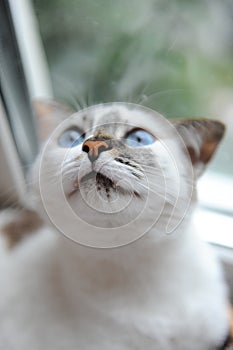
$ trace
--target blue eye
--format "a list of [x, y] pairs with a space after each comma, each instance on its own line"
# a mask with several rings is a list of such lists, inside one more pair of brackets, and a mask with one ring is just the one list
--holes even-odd
[[126, 144], [132, 147], [137, 147], [146, 146], [151, 144], [155, 142], [155, 137], [148, 132], [144, 130], [140, 129], [136, 129], [138, 130], [134, 130], [129, 133], [128, 134], [126, 138]]
[[58, 141], [59, 145], [62, 147], [66, 148], [70, 148], [75, 147], [80, 144], [83, 143], [84, 139], [84, 134], [81, 133], [78, 129], [74, 128], [75, 129], [70, 129], [65, 131], [60, 137]]

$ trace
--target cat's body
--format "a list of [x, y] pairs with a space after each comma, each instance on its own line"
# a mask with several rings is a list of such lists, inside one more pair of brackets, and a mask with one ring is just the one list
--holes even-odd
[[[63, 190], [70, 194], [72, 210], [83, 216], [76, 221], [85, 227], [82, 220], [90, 218], [86, 231], [88, 235], [90, 230], [99, 233], [98, 228], [102, 226], [111, 237], [112, 232], [119, 224], [121, 217], [124, 224], [119, 231], [127, 234], [125, 218], [129, 218], [129, 241], [102, 236], [88, 236], [88, 241], [92, 246], [105, 245], [120, 247], [107, 249], [86, 247], [75, 243], [48, 228], [41, 229], [41, 233], [26, 241], [4, 260], [0, 274], [0, 287], [1, 291], [0, 306], [0, 348], [6, 350], [54, 350], [73, 349], [88, 350], [133, 350], [137, 349], [170, 350], [214, 350], [220, 348], [228, 334], [229, 326], [227, 311], [227, 291], [220, 268], [208, 246], [201, 241], [190, 218], [191, 209], [183, 205], [192, 197], [196, 196], [189, 191], [189, 179], [185, 180], [186, 174], [182, 164], [180, 168], [184, 187], [180, 192], [183, 197], [181, 203], [174, 212], [173, 192], [169, 192], [161, 208], [160, 199], [162, 195], [158, 187], [148, 194], [146, 210], [135, 204], [145, 196], [144, 185], [141, 190], [139, 176], [142, 169], [137, 162], [140, 152], [129, 151], [125, 172], [134, 186], [134, 206], [126, 206], [124, 201], [124, 209], [132, 211], [126, 215], [114, 214], [115, 204], [111, 205], [111, 200], [116, 192], [116, 187], [120, 186], [119, 196], [129, 196], [128, 183], [119, 183], [113, 186], [116, 177], [119, 173], [119, 165], [123, 166], [124, 158], [119, 163], [119, 148], [113, 146], [99, 154], [95, 164], [100, 163], [100, 172], [104, 167], [105, 175], [109, 180], [109, 168], [105, 168], [105, 161], [114, 168], [114, 161], [118, 162], [110, 181], [105, 182], [101, 176], [96, 177], [100, 190], [106, 195], [100, 199], [109, 200], [108, 205], [99, 203], [96, 195], [89, 198], [87, 188], [93, 189], [93, 179], [85, 178], [82, 195], [85, 203], [80, 206], [80, 199], [75, 203], [74, 196], [81, 194], [81, 188], [72, 187], [77, 178], [73, 178], [70, 185], [65, 180]], [[177, 184], [177, 177], [173, 173], [169, 160], [159, 142], [152, 145], [155, 157], [148, 148], [149, 157], [142, 149], [141, 165], [144, 161], [150, 191], [152, 175], [156, 178], [158, 184], [162, 181], [157, 172], [151, 173], [158, 159], [170, 189]], [[33, 202], [43, 215], [50, 214], [55, 223], [61, 224], [56, 215], [57, 209], [64, 222], [67, 218], [66, 208], [62, 213], [61, 197], [55, 181], [49, 181], [49, 186], [45, 188], [48, 193], [49, 202], [53, 203], [52, 209], [47, 207], [48, 202], [44, 201], [45, 209], [41, 204], [38, 194], [42, 185], [33, 187]], [[122, 114], [143, 113], [140, 108], [115, 105], [98, 107], [97, 112], [104, 115], [117, 111], [122, 118]], [[51, 169], [54, 165], [51, 155], [55, 155], [53, 148], [47, 148], [46, 169], [51, 175]], [[78, 239], [85, 240], [85, 235], [74, 236], [71, 226], [75, 223], [70, 218], [65, 235]], [[84, 160], [84, 170], [90, 166], [83, 145], [83, 151], [76, 149], [78, 162], [81, 154]], [[176, 142], [168, 137], [167, 146], [172, 145], [175, 153], [181, 150]], [[173, 232], [168, 235], [167, 224], [172, 216]], [[200, 169], [197, 158], [189, 151], [196, 169]], [[95, 203], [102, 212], [91, 217]], [[38, 166], [36, 165], [31, 176], [35, 180], [38, 176]], [[201, 152], [200, 163], [208, 156], [206, 149]], [[215, 137], [207, 137], [209, 145], [215, 143], [217, 137], [215, 133]], [[108, 206], [112, 208], [112, 213], [103, 213], [103, 209], [107, 210]], [[158, 139], [164, 137], [158, 127]], [[148, 123], [138, 118], [136, 124]], [[131, 224], [133, 214], [136, 214], [135, 224]], [[142, 211], [143, 217], [137, 222], [137, 217]], [[138, 237], [130, 233], [138, 230]], [[106, 136], [99, 141], [108, 142]], [[120, 152], [126, 154], [122, 144]], [[87, 110], [84, 115], [93, 117]], [[153, 210], [157, 219], [151, 218]], [[196, 145], [200, 145], [201, 135]], [[57, 165], [62, 160], [56, 159]], [[89, 153], [92, 146], [89, 142]], [[79, 212], [85, 207], [84, 213]], [[151, 219], [150, 225], [145, 225]], [[95, 221], [98, 227], [93, 227]], [[83, 184], [80, 178], [79, 185]]]
[[8, 350], [34, 349], [55, 350], [77, 349], [84, 350], [100, 349], [104, 350], [117, 349], [127, 350], [148, 348], [158, 350], [200, 350], [213, 349], [223, 343], [228, 331], [228, 319], [225, 311], [226, 303], [226, 293], [220, 272], [208, 250], [192, 233], [187, 232], [180, 237], [160, 246], [147, 238], [140, 248], [137, 242], [113, 251], [100, 251], [90, 248], [73, 247], [72, 242], [45, 231], [21, 245], [10, 259], [9, 265], [4, 266], [5, 278], [1, 278], [1, 297], [0, 306], [1, 312], [0, 343], [1, 349]]

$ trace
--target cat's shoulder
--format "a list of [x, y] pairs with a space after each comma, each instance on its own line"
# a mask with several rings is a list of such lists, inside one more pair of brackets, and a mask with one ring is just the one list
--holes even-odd
[[[24, 240], [5, 255], [1, 262], [0, 273], [0, 349], [8, 350], [11, 349], [50, 349], [51, 342], [55, 344], [55, 347], [64, 349], [66, 347], [56, 343], [56, 334], [62, 334], [62, 326], [64, 327], [65, 322], [69, 322], [69, 328], [72, 328], [72, 318], [66, 317], [68, 307], [64, 295], [65, 294], [62, 282], [60, 278], [59, 265], [57, 262], [57, 250], [56, 246], [57, 238], [56, 234], [48, 228], [41, 228], [38, 233]], [[43, 333], [43, 338], [38, 335]], [[73, 343], [71, 348], [75, 348]]]
[[48, 227], [44, 227], [39, 230], [38, 234], [33, 235], [19, 243], [17, 246], [10, 250], [4, 250], [1, 254], [0, 277], [0, 292], [1, 294], [0, 309], [5, 299], [10, 300], [10, 299], [14, 300], [18, 299], [20, 301], [22, 297], [26, 293], [30, 293], [30, 290], [36, 290], [40, 283], [47, 278], [49, 279], [49, 276], [55, 268], [56, 264], [56, 255], [55, 248], [56, 236]]

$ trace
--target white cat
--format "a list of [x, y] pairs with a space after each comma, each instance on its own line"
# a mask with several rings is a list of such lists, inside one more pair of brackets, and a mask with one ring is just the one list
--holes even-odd
[[3, 259], [0, 274], [0, 349], [7, 350], [93, 350], [135, 350], [139, 349], [168, 350], [209, 350], [220, 349], [228, 335], [230, 326], [227, 310], [228, 294], [221, 270], [209, 246], [202, 242], [191, 221], [190, 215], [195, 202], [195, 179], [201, 174], [223, 136], [224, 128], [221, 123], [209, 120], [195, 120], [175, 121], [172, 125], [157, 113], [133, 104], [115, 103], [94, 106], [75, 114], [67, 108], [56, 103], [38, 102], [37, 107], [39, 116], [40, 136], [45, 142], [29, 176], [29, 195], [25, 202], [30, 203], [50, 225], [43, 227], [38, 234], [26, 240]]

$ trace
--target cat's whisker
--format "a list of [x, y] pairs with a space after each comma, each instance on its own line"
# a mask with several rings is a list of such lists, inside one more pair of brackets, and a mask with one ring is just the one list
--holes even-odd
[[65, 168], [65, 170], [68, 169], [72, 168], [72, 167], [76, 168], [74, 167], [80, 167], [80, 164], [76, 161], [72, 161], [74, 162], [67, 163], [65, 166], [64, 164], [61, 166], [62, 172]]
[[161, 169], [163, 169], [158, 166], [153, 165], [149, 165], [145, 163], [142, 163], [141, 161], [140, 166], [140, 167], [147, 169], [151, 169], [155, 172], [161, 172], [161, 170]]
[[71, 96], [70, 97], [74, 105], [78, 112], [79, 111], [82, 109], [82, 108], [80, 104], [77, 100], [77, 98], [73, 95]]
[[79, 107], [79, 111], [83, 109], [83, 105], [81, 104], [80, 99], [76, 96], [75, 95], [74, 99], [77, 104]]
[[135, 103], [140, 104], [141, 104], [142, 101], [145, 100], [145, 95], [147, 99], [146, 93], [145, 93], [148, 88], [151, 84], [150, 82], [147, 82], [142, 88], [140, 92], [138, 93], [138, 97], [136, 98]]
[[77, 99], [80, 106], [81, 106], [81, 110], [82, 110], [88, 107], [87, 102], [85, 100], [84, 96], [79, 95], [81, 96], [75, 98]]
[[78, 107], [76, 101], [74, 94], [74, 89], [70, 82], [63, 77], [57, 74], [54, 76], [54, 80], [57, 88], [60, 92], [62, 96], [64, 95], [64, 91], [66, 91], [67, 92], [66, 99], [67, 102], [70, 102], [71, 105], [79, 110], [81, 109], [79, 105]]
[[[65, 159], [62, 163], [63, 166], [69, 164], [73, 163], [72, 162], [76, 163], [77, 161], [77, 153], [74, 157], [73, 155], [73, 158]], [[78, 156], [80, 155], [82, 154], [78, 154]]]
[[[144, 184], [139, 182], [139, 185], [149, 192], [150, 192], [162, 198], [167, 202], [172, 205], [174, 205], [177, 199], [175, 195], [166, 191], [165, 193], [160, 191], [162, 190], [161, 189], [159, 185], [156, 185], [158, 186], [158, 190], [157, 191], [154, 187], [156, 186], [154, 183], [150, 185], [150, 183], [148, 184], [149, 186], [144, 185]], [[165, 194], [165, 198], [164, 197]], [[173, 199], [174, 197], [174, 201]], [[169, 198], [170, 197], [172, 198]]]
[[133, 102], [133, 94], [132, 90], [127, 94], [126, 98], [126, 102], [131, 103]]
[[143, 96], [141, 100], [140, 99], [139, 104], [143, 105], [144, 103], [148, 103], [148, 101], [152, 98], [154, 99], [161, 96], [161, 95], [168, 94], [174, 94], [176, 92], [181, 92], [185, 91], [184, 89], [180, 88], [176, 88], [174, 89], [166, 89], [157, 91], [149, 95]]
[[[40, 178], [47, 176], [45, 177], [51, 179], [56, 179], [58, 180], [62, 178], [62, 174], [59, 170], [59, 172], [54, 172], [50, 171], [52, 172], [42, 172], [44, 173], [40, 175]], [[27, 185], [34, 185], [32, 184], [37, 183], [37, 180], [34, 180], [34, 182], [27, 182]]]
[[89, 106], [88, 99], [88, 92], [86, 89], [85, 96], [83, 98], [85, 104], [85, 108], [87, 108]]
[[146, 176], [150, 175], [155, 176], [156, 174], [156, 177], [165, 177], [164, 172], [158, 171], [158, 172], [154, 170], [150, 171], [151, 170], [146, 170], [145, 172], [144, 170], [144, 175]]
[[90, 106], [94, 104], [94, 100], [93, 95], [94, 97], [93, 90], [94, 82], [94, 78], [93, 78], [88, 82], [87, 93], [87, 105]]
[[[144, 172], [145, 172], [145, 171], [144, 167], [145, 168], [153, 169], [153, 171], [158, 171], [156, 172], [160, 171], [161, 172], [160, 168], [158, 166], [154, 165], [149, 165], [145, 163], [141, 162], [139, 163], [141, 164], [137, 164], [136, 162], [136, 168], [141, 171]], [[134, 166], [127, 165], [130, 167], [134, 168]]]
[[80, 168], [78, 167], [76, 168], [69, 169], [65, 171], [61, 174], [61, 177], [65, 177], [71, 174], [76, 174], [76, 177], [78, 177], [78, 170], [76, 170]]

